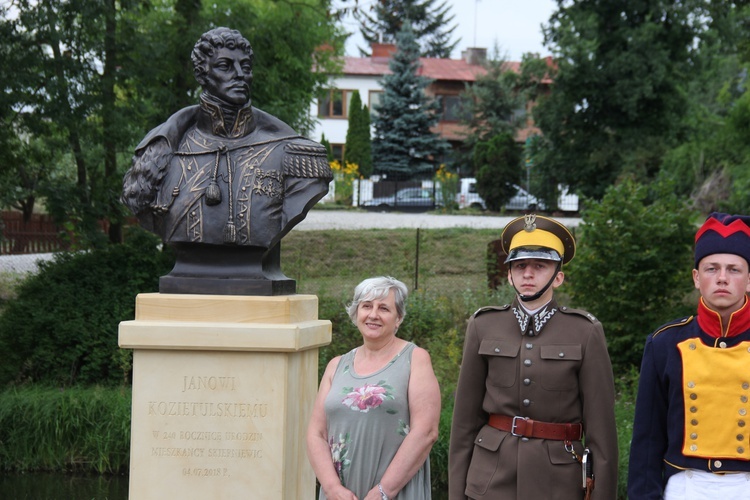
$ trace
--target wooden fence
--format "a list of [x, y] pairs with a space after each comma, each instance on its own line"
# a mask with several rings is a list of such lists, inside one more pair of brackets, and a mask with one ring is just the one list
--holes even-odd
[[69, 247], [69, 240], [63, 237], [64, 233], [60, 228], [56, 226], [49, 215], [43, 214], [33, 214], [30, 222], [24, 223], [21, 213], [8, 211], [0, 212], [0, 255], [46, 253], [64, 250]]

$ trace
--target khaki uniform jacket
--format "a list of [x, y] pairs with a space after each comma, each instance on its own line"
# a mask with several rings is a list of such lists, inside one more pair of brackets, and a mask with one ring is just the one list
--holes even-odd
[[[470, 318], [466, 332], [462, 364], [456, 393], [449, 453], [449, 500], [471, 499], [569, 500], [582, 498], [582, 467], [561, 441], [519, 437], [486, 425], [490, 414], [526, 417], [543, 422], [560, 423], [582, 423], [587, 447], [591, 450], [595, 477], [594, 500], [612, 500], [616, 498], [618, 454], [614, 412], [614, 380], [602, 326], [593, 316], [583, 311], [558, 306], [554, 300], [532, 316], [526, 314], [516, 300], [511, 306], [481, 308]], [[579, 457], [585, 446], [579, 441], [572, 444]]]

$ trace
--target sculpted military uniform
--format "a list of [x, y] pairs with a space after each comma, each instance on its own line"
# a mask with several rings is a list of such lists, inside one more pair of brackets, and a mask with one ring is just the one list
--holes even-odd
[[[449, 452], [449, 499], [454, 500], [472, 499], [567, 500], [581, 498], [611, 500], [616, 498], [618, 449], [614, 413], [614, 380], [602, 325], [588, 312], [559, 306], [552, 291], [564, 281], [562, 266], [575, 255], [575, 241], [568, 229], [553, 219], [532, 214], [512, 220], [503, 231], [501, 242], [509, 264], [508, 279], [516, 291], [516, 298], [510, 306], [480, 308], [468, 321], [463, 356], [456, 393]], [[594, 465], [585, 476], [586, 463]]]
[[[489, 424], [489, 415], [516, 416], [549, 423], [582, 423], [582, 430], [594, 458], [596, 484], [592, 498], [613, 500], [616, 496], [617, 441], [613, 416], [614, 396], [613, 377], [601, 324], [587, 312], [558, 306], [554, 301], [532, 316], [526, 314], [517, 301], [510, 306], [480, 309], [470, 320], [467, 328], [461, 372], [457, 389], [451, 439], [450, 468], [450, 498], [496, 499], [501, 498], [539, 500], [579, 498], [582, 493], [582, 468], [569, 446], [579, 457], [584, 449], [579, 435], [568, 445], [565, 441], [513, 436], [511, 432], [497, 429]], [[465, 483], [455, 479], [466, 477]]]
[[159, 291], [163, 293], [189, 293], [239, 295], [282, 295], [296, 293], [296, 283], [282, 273], [280, 265], [280, 241], [327, 192], [332, 176], [324, 146], [297, 135], [285, 122], [250, 105], [254, 54], [250, 43], [236, 30], [220, 27], [204, 33], [196, 43], [191, 54], [194, 76], [203, 89], [199, 105], [183, 108], [150, 132], [136, 149], [132, 164], [123, 181], [122, 201], [136, 216], [143, 227], [159, 235], [175, 252], [175, 266], [169, 274], [160, 278]]
[[158, 234], [167, 242], [176, 242], [247, 245], [270, 248], [303, 217], [305, 212], [326, 193], [332, 176], [323, 146], [298, 136], [287, 124], [250, 105], [240, 111], [232, 127], [227, 130], [221, 108], [204, 98], [199, 106], [185, 108], [148, 134], [136, 150], [133, 169], [137, 171], [156, 170], [162, 177], [147, 210], [136, 212], [143, 225]]

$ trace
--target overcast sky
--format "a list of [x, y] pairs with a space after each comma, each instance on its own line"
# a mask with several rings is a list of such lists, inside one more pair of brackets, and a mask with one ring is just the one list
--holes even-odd
[[[542, 56], [549, 55], [549, 51], [543, 45], [542, 24], [546, 24], [556, 8], [556, 0], [448, 0], [451, 13], [455, 15], [454, 22], [457, 26], [452, 40], [461, 39], [452, 57], [459, 58], [462, 49], [475, 46], [486, 48], [491, 52], [496, 43], [508, 60], [520, 61], [524, 53], [535, 52]], [[349, 38], [346, 55], [359, 56], [357, 47], [365, 45], [359, 32], [358, 23], [353, 17], [348, 16], [343, 20], [344, 30], [355, 34]], [[369, 8], [378, 0], [359, 0], [360, 8]], [[352, 6], [353, 0], [335, 2], [337, 5]]]

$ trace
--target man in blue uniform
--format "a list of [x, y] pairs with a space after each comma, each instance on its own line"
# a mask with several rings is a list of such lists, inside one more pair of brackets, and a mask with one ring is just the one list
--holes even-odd
[[678, 320], [661, 327], [648, 337], [644, 349], [631, 448], [628, 489], [630, 500], [657, 499], [750, 499], [750, 308], [746, 294], [750, 291], [750, 217], [712, 213], [696, 234], [693, 280], [701, 295], [696, 315]]

